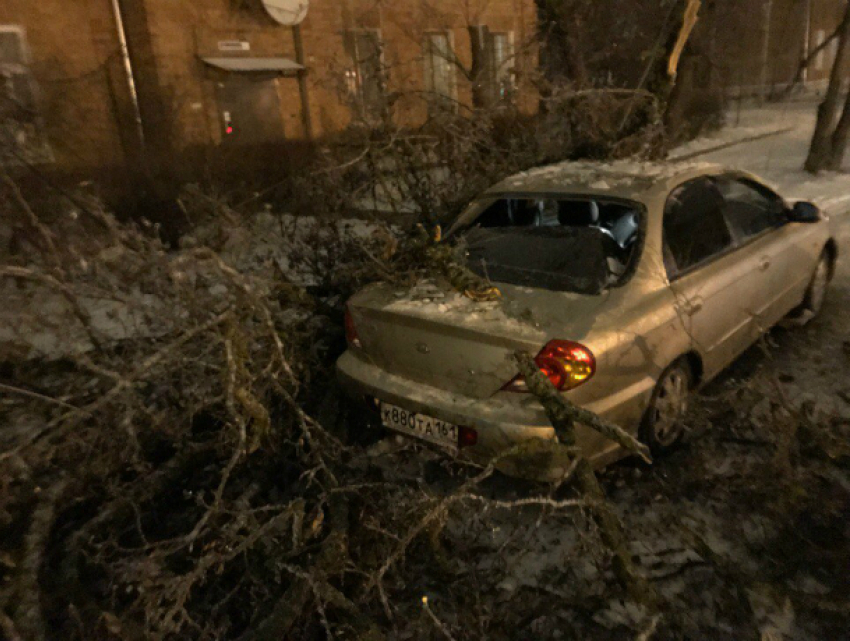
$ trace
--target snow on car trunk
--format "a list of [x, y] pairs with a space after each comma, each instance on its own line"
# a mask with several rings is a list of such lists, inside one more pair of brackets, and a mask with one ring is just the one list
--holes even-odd
[[535, 354], [552, 338], [582, 338], [589, 329], [588, 320], [601, 303], [601, 297], [501, 285], [502, 300], [494, 302], [476, 302], [437, 283], [424, 283], [412, 290], [398, 291], [384, 285], [368, 288], [350, 300], [349, 306], [364, 357], [383, 370], [423, 384], [473, 398], [486, 398], [497, 392], [517, 375], [517, 367], [513, 355], [518, 349]]

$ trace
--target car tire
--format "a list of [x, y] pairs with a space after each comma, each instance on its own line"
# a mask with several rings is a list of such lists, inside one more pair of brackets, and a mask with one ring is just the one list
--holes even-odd
[[650, 449], [654, 455], [661, 455], [673, 449], [680, 441], [685, 431], [682, 420], [687, 410], [693, 379], [691, 369], [685, 359], [680, 359], [664, 370], [657, 382], [640, 428], [640, 438]]
[[823, 304], [830, 281], [830, 274], [831, 270], [829, 257], [826, 250], [821, 256], [813, 275], [805, 295], [803, 305], [803, 309], [807, 312], [808, 320], [815, 318], [821, 312]]

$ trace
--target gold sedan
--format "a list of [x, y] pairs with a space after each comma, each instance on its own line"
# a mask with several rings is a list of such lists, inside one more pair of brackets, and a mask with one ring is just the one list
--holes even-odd
[[[503, 295], [497, 302], [476, 302], [433, 280], [401, 292], [385, 284], [368, 287], [350, 300], [346, 320], [349, 348], [338, 362], [338, 375], [348, 391], [377, 410], [385, 427], [482, 463], [524, 439], [555, 437], [540, 403], [527, 390], [512, 354], [521, 349], [536, 355], [537, 365], [570, 401], [636, 434], [658, 454], [674, 446], [681, 439], [689, 394], [721, 371], [771, 327], [790, 314], [806, 319], [819, 313], [838, 253], [829, 222], [812, 203], [789, 204], [754, 175], [710, 165], [568, 163], [529, 171], [505, 180], [478, 197], [446, 234], [465, 248], [469, 268], [495, 284]], [[578, 427], [579, 446], [597, 467], [624, 456], [620, 446], [591, 429]], [[559, 474], [558, 469], [507, 470], [543, 478]]]

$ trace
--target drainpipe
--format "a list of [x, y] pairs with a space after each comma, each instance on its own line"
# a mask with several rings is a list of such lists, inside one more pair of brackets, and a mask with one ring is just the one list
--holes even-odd
[[111, 0], [114, 17], [122, 60], [124, 66], [128, 89], [133, 107], [133, 112], [137, 136], [141, 151], [144, 152], [146, 143], [143, 124], [134, 72], [129, 52], [128, 44], [123, 16], [120, 6], [119, 0]]
[[302, 34], [300, 24], [293, 26], [293, 38], [297, 63], [303, 67], [298, 70], [299, 93], [301, 101], [302, 117], [305, 134], [308, 141], [312, 141], [313, 137], [312, 116], [311, 118], [309, 99], [307, 77], [307, 68], [305, 58]]

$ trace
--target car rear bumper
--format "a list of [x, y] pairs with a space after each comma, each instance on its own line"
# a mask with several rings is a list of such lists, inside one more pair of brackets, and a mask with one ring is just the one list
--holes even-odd
[[[373, 398], [458, 425], [474, 428], [479, 436], [476, 446], [460, 449], [459, 456], [483, 464], [500, 452], [529, 439], [555, 439], [554, 430], [539, 403], [529, 395], [498, 394], [485, 399], [471, 398], [409, 380], [387, 372], [347, 351], [337, 363], [337, 375], [346, 391], [354, 398], [366, 401]], [[648, 377], [643, 382], [592, 403], [583, 404], [585, 408], [598, 414], [604, 419], [627, 427], [636, 429], [655, 383]], [[618, 445], [601, 437], [589, 428], [577, 425], [577, 444], [596, 467], [601, 467], [621, 457], [623, 453]], [[534, 469], [534, 474], [512, 468], [510, 464], [498, 465], [500, 469], [510, 474], [540, 478], [557, 477], [569, 462], [550, 461], [546, 473]]]

